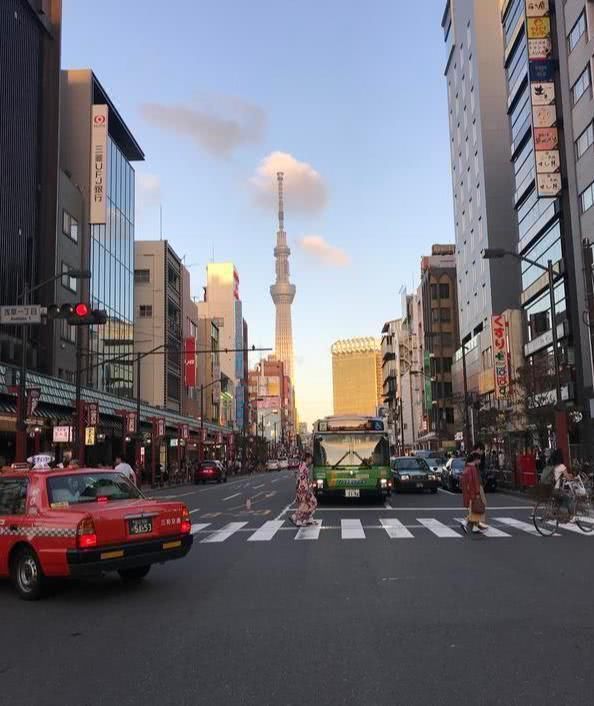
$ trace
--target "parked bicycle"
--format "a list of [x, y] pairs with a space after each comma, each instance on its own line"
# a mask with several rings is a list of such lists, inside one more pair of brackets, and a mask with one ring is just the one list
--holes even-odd
[[585, 473], [578, 473], [572, 480], [565, 483], [562, 489], [543, 487], [538, 490], [540, 494], [532, 516], [534, 526], [541, 536], [551, 536], [555, 534], [559, 524], [569, 524], [574, 514], [577, 527], [585, 533], [591, 533], [594, 529], [594, 507], [592, 501], [592, 485], [591, 480]]

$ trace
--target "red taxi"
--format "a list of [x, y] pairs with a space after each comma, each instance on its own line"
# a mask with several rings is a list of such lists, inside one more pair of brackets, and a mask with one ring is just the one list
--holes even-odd
[[146, 576], [152, 564], [184, 557], [192, 547], [191, 522], [187, 507], [181, 502], [149, 500], [120, 473], [108, 470], [79, 469], [75, 470], [10, 470], [0, 473], [0, 576], [10, 576], [17, 591], [25, 600], [35, 600], [43, 595], [48, 578], [94, 576], [116, 570], [124, 581], [138, 581]]

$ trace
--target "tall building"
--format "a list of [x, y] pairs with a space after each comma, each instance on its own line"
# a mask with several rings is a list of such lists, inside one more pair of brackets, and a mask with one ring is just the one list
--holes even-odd
[[339, 340], [331, 346], [333, 379], [333, 406], [335, 415], [349, 414], [376, 415], [380, 403], [381, 375], [381, 349], [379, 341], [372, 337]]
[[[183, 412], [182, 400], [185, 388], [183, 384], [183, 356], [182, 351], [184, 320], [183, 304], [188, 292], [184, 291], [184, 283], [189, 290], [189, 273], [167, 240], [157, 241], [135, 241], [134, 293], [135, 308], [134, 327], [134, 348], [136, 353], [145, 353], [157, 349], [153, 355], [148, 355], [141, 361], [141, 397], [150, 404], [177, 412]], [[189, 321], [185, 322], [188, 327], [193, 318], [189, 310]]]
[[448, 101], [452, 183], [454, 207], [458, 308], [461, 344], [465, 345], [467, 365], [477, 386], [472, 392], [479, 394], [478, 381], [485, 360], [490, 368], [492, 356], [490, 324], [492, 315], [519, 306], [521, 281], [519, 263], [513, 259], [485, 261], [481, 254], [484, 248], [503, 248], [514, 251], [517, 246], [517, 225], [513, 213], [514, 191], [514, 172], [510, 157], [512, 144], [517, 147], [518, 134], [527, 116], [525, 112], [518, 116], [520, 120], [509, 125], [503, 40], [500, 17], [500, 0], [447, 0], [442, 19], [446, 54], [445, 69]]
[[390, 444], [393, 448], [397, 443], [397, 423], [399, 416], [399, 368], [398, 349], [401, 330], [401, 319], [386, 321], [382, 329], [381, 346], [382, 365], [381, 372], [382, 391], [381, 400], [386, 412], [388, 430], [390, 435]]
[[[132, 366], [124, 360], [112, 361], [133, 354], [134, 286], [135, 173], [131, 162], [144, 160], [144, 154], [105, 90], [91, 69], [63, 71], [61, 81], [60, 154], [60, 191], [58, 204], [60, 229], [58, 242], [57, 265], [63, 273], [56, 295], [59, 301], [81, 297], [88, 300], [93, 308], [106, 310], [108, 319], [107, 324], [81, 331], [87, 356], [85, 384], [124, 398], [134, 396]], [[66, 327], [60, 327], [60, 351], [56, 352], [54, 367], [63, 369], [65, 378], [71, 376], [73, 342]], [[79, 288], [68, 272], [81, 266], [91, 271], [92, 279]], [[60, 363], [62, 345], [69, 347], [68, 356]]]
[[208, 263], [207, 268], [207, 283], [204, 289], [204, 300], [198, 304], [200, 318], [212, 319], [218, 327], [220, 348], [229, 350], [220, 354], [220, 364], [222, 385], [221, 398], [221, 423], [227, 426], [232, 426], [238, 430], [243, 429], [244, 424], [246, 379], [244, 369], [244, 322], [242, 312], [242, 304], [239, 292], [239, 275], [233, 263]]
[[261, 361], [254, 370], [249, 371], [249, 386], [250, 406], [252, 411], [251, 422], [253, 432], [257, 432], [266, 437], [269, 441], [282, 443], [288, 446], [296, 437], [296, 423], [293, 390], [290, 378], [285, 374], [285, 367], [283, 362], [272, 356], [265, 360]]
[[423, 312], [423, 347], [420, 372], [423, 382], [423, 422], [419, 442], [425, 447], [438, 449], [444, 446], [453, 446], [457, 429], [455, 425], [455, 403], [453, 391], [452, 368], [454, 356], [459, 344], [455, 245], [433, 245], [431, 255], [421, 258], [421, 296]]
[[[590, 29], [594, 20], [594, 10], [590, 2], [571, 0], [537, 3], [520, 0], [502, 0], [500, 17], [504, 39], [504, 65], [507, 78], [506, 104], [515, 138], [508, 155], [514, 172], [514, 206], [519, 234], [516, 252], [546, 267], [552, 261], [555, 298], [555, 322], [551, 313], [548, 273], [523, 262], [521, 302], [526, 327], [524, 333], [524, 353], [528, 367], [541, 373], [542, 382], [552, 386], [551, 378], [541, 372], [555, 368], [552, 335], [556, 328], [562, 400], [575, 404], [590, 418], [593, 394], [592, 381], [591, 329], [587, 325], [584, 312], [592, 309], [591, 249], [583, 239], [591, 236], [594, 223], [594, 142], [591, 56], [594, 43]], [[552, 407], [556, 398], [553, 388], [550, 392]], [[589, 423], [583, 432], [590, 434]]]
[[[56, 222], [58, 160], [61, 15], [61, 0], [4, 0], [0, 4], [0, 103], [2, 110], [0, 131], [0, 305], [15, 303], [20, 294], [55, 275]], [[27, 346], [27, 366], [48, 371], [48, 327], [32, 327]], [[2, 326], [0, 330], [0, 362], [19, 364], [21, 357], [21, 337], [19, 329]], [[54, 290], [53, 284], [36, 291], [29, 301], [47, 303], [52, 301]], [[38, 354], [40, 345], [44, 355]]]
[[271, 295], [276, 308], [275, 353], [276, 357], [283, 362], [287, 375], [295, 385], [294, 370], [294, 355], [292, 329], [291, 307], [297, 289], [290, 282], [289, 260], [290, 252], [284, 227], [283, 184], [283, 172], [277, 173], [279, 202], [278, 209], [279, 228], [277, 232], [277, 242], [274, 252], [276, 263], [276, 282], [270, 288]]

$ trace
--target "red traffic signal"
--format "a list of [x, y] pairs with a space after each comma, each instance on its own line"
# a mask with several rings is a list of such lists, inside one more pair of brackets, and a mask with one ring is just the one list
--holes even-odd
[[93, 325], [104, 325], [107, 321], [107, 315], [105, 311], [96, 309], [92, 310], [88, 303], [80, 302], [74, 306], [72, 313], [68, 318], [68, 323], [73, 326], [80, 326], [84, 325], [88, 326]]

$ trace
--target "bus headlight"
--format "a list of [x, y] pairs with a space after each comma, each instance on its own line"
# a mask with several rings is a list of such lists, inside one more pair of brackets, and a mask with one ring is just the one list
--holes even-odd
[[317, 488], [319, 489], [323, 489], [324, 483], [323, 479], [318, 479], [317, 482]]
[[383, 478], [381, 479], [380, 480], [380, 484], [383, 488], [387, 487], [387, 479]]
[[410, 477], [408, 474], [403, 474], [401, 475], [400, 476], [400, 480], [407, 481], [411, 478]]
[[433, 474], [429, 474], [427, 479], [432, 481], [436, 479], [435, 475]]

